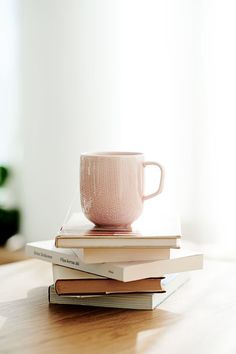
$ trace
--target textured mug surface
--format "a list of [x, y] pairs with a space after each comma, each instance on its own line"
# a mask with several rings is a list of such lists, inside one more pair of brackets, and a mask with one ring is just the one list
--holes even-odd
[[[142, 212], [144, 200], [153, 197], [161, 192], [163, 187], [163, 170], [161, 165], [155, 162], [144, 162], [144, 156], [142, 153], [120, 152], [103, 152], [99, 153], [86, 153], [81, 155], [80, 164], [80, 186], [81, 204], [83, 212], [87, 218], [95, 224], [101, 226], [128, 226], [139, 217]], [[144, 196], [144, 167], [151, 164], [156, 165], [161, 169], [161, 176], [158, 190], [149, 196]]]

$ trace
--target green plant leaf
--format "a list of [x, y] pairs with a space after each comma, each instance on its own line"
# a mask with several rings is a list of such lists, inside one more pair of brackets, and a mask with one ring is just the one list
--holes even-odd
[[9, 175], [9, 171], [8, 168], [7, 168], [4, 166], [0, 166], [0, 187], [4, 185]]

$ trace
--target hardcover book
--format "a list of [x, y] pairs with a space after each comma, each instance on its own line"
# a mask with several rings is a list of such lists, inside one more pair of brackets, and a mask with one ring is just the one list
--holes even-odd
[[162, 281], [162, 286], [165, 288], [166, 292], [162, 293], [147, 293], [115, 294], [85, 297], [81, 298], [81, 296], [67, 296], [57, 295], [57, 294], [53, 285], [48, 288], [49, 304], [74, 305], [89, 306], [106, 307], [121, 308], [128, 309], [149, 310], [153, 310], [163, 302], [179, 288], [189, 280], [189, 275], [185, 273], [175, 274], [169, 275], [164, 279]]
[[129, 229], [121, 228], [117, 229], [111, 228], [99, 228], [90, 223], [80, 223], [78, 215], [75, 212], [70, 218], [67, 223], [63, 226], [58, 234], [55, 238], [55, 243], [56, 247], [67, 248], [141, 248], [150, 248], [154, 247], [163, 248], [180, 248], [180, 232], [179, 228], [170, 228], [167, 224], [164, 228], [159, 222], [159, 225], [152, 226], [148, 224], [144, 227], [137, 228], [137, 226], [130, 227]]
[[53, 239], [48, 241], [41, 241], [29, 243], [26, 246], [26, 252], [29, 256], [53, 263], [95, 274], [126, 282], [136, 280], [155, 277], [161, 277], [166, 274], [184, 272], [203, 268], [203, 255], [200, 253], [196, 253], [188, 251], [178, 250], [171, 250], [170, 259], [152, 261], [132, 262], [103, 263], [101, 264], [84, 264], [75, 253], [72, 249], [55, 248]]
[[53, 265], [53, 278], [55, 290], [58, 295], [80, 295], [99, 294], [122, 293], [132, 293], [155, 292], [164, 292], [164, 289], [162, 287], [161, 282], [164, 277], [160, 278], [150, 278], [134, 281], [128, 282], [124, 282], [99, 276], [76, 270], [71, 269], [57, 265]]
[[68, 233], [62, 232], [55, 237], [55, 246], [61, 248], [112, 248], [116, 247], [123, 248], [140, 248], [138, 247], [147, 248], [151, 247], [168, 248], [180, 248], [180, 235], [165, 235], [167, 236], [153, 234], [149, 233], [143, 233], [131, 231], [113, 231], [83, 230], [78, 230], [73, 232]]

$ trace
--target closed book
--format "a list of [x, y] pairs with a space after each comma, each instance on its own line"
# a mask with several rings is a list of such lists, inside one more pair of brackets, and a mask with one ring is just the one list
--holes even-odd
[[147, 232], [133, 231], [111, 230], [102, 230], [87, 228], [80, 228], [82, 229], [67, 231], [61, 231], [55, 238], [55, 246], [61, 248], [116, 248], [114, 247], [123, 248], [150, 248], [154, 247], [165, 248], [180, 248], [180, 235], [163, 235], [148, 231]]
[[66, 296], [58, 295], [55, 290], [54, 285], [50, 286], [48, 290], [49, 302], [50, 304], [71, 305], [92, 306], [103, 307], [122, 308], [127, 309], [148, 310], [152, 310], [156, 308], [179, 288], [189, 280], [189, 275], [185, 273], [175, 274], [169, 275], [164, 279], [162, 280], [162, 284], [166, 291], [167, 292], [161, 293], [141, 293], [119, 294], [113, 294], [88, 297], [74, 296]]
[[129, 293], [152, 292], [164, 292], [164, 291], [161, 285], [161, 282], [164, 277], [156, 278], [150, 278], [134, 281], [128, 282], [124, 282], [112, 279], [102, 277], [77, 270], [75, 270], [60, 266], [56, 265], [53, 265], [53, 278], [56, 291], [58, 295], [80, 295], [97, 294], [120, 293]]
[[166, 259], [170, 258], [170, 248], [156, 248], [151, 248], [95, 248], [73, 249], [74, 253], [78, 255], [78, 256], [83, 262], [87, 264], [111, 262], [115, 262], [138, 261], [145, 261], [162, 259]]
[[161, 277], [167, 274], [179, 272], [184, 272], [192, 270], [202, 269], [203, 265], [203, 256], [201, 253], [197, 253], [185, 250], [171, 250], [170, 259], [152, 261], [132, 262], [103, 263], [101, 264], [84, 264], [75, 253], [71, 249], [55, 248], [53, 239], [47, 241], [41, 241], [29, 243], [26, 246], [26, 252], [28, 256], [71, 268], [76, 269], [95, 274], [122, 281], [130, 281], [155, 277]]
[[77, 213], [73, 213], [55, 237], [55, 246], [63, 248], [154, 248], [152, 247], [161, 248], [180, 248], [180, 239], [181, 237], [179, 224], [171, 225], [173, 224], [164, 222], [139, 224], [128, 228], [103, 228], [97, 227], [93, 224], [82, 220]]

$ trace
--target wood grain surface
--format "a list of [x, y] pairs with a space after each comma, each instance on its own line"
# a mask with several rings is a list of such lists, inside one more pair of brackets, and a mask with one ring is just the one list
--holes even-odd
[[30, 258], [26, 256], [24, 250], [12, 251], [8, 250], [4, 247], [0, 247], [0, 265], [24, 260]]
[[205, 270], [192, 273], [191, 281], [176, 292], [157, 309], [153, 311], [147, 311], [112, 309], [58, 305], [49, 305], [47, 298], [47, 286], [52, 283], [51, 264], [36, 260], [27, 260], [21, 262], [0, 266], [0, 353], [81, 353], [85, 354], [100, 353], [131, 353], [200, 354], [223, 354], [236, 353], [236, 263], [217, 262], [211, 261], [205, 262]]

